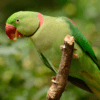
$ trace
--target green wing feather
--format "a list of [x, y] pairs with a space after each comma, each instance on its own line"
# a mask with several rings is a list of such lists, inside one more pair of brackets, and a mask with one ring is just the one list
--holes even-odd
[[57, 73], [57, 71], [54, 67], [50, 62], [49, 60], [45, 58], [45, 56], [41, 53], [39, 52], [41, 58], [44, 64], [50, 69], [54, 72]]
[[85, 50], [86, 54], [88, 54], [91, 58], [97, 65], [100, 70], [100, 65], [99, 67], [98, 62], [94, 52], [90, 44], [87, 40], [79, 29], [75, 24], [75, 23], [68, 18], [67, 17], [68, 20], [66, 21], [70, 24], [71, 32], [72, 30], [72, 34], [75, 38], [75, 42], [76, 41], [79, 46], [80, 44], [80, 46], [83, 50], [84, 52]]
[[[69, 76], [68, 75], [68, 80], [73, 84], [82, 89], [92, 93], [92, 92], [88, 86], [87, 86], [85, 82], [77, 78], [76, 78]], [[57, 73], [57, 71], [54, 67], [50, 62], [50, 61], [47, 60], [43, 54], [39, 52], [41, 58], [45, 65], [54, 72]]]

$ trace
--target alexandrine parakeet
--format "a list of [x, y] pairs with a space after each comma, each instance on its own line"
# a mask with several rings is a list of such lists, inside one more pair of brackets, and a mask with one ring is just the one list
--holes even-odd
[[40, 14], [42, 13], [27, 11], [19, 11], [10, 16], [7, 20], [5, 28], [6, 33], [10, 39], [14, 40], [15, 42], [19, 37], [24, 36], [29, 37], [32, 41], [40, 55], [45, 65], [55, 72], [57, 72], [57, 69], [60, 63], [62, 53], [60, 49], [60, 45], [62, 45], [64, 39], [67, 34], [74, 36], [75, 40], [75, 43], [74, 48], [78, 49], [77, 50], [73, 52], [76, 53], [78, 55], [78, 59], [72, 59], [68, 80], [75, 85], [83, 89], [93, 93], [99, 98], [100, 98], [100, 68], [97, 60], [93, 50], [89, 43], [80, 30], [75, 24], [73, 21], [68, 18], [64, 17], [53, 17]]

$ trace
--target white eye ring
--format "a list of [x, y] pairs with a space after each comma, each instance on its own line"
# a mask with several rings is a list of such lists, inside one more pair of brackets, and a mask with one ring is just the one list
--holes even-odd
[[19, 23], [20, 21], [20, 19], [16, 19], [16, 23]]

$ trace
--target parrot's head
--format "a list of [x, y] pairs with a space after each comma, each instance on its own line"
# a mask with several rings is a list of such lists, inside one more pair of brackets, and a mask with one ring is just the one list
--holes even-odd
[[40, 24], [38, 16], [40, 13], [25, 11], [20, 11], [18, 12], [17, 12], [10, 16], [7, 20], [5, 28], [6, 33], [8, 37], [14, 41], [18, 40], [16, 39], [22, 36], [26, 36], [27, 37], [31, 36], [37, 31], [40, 26]]

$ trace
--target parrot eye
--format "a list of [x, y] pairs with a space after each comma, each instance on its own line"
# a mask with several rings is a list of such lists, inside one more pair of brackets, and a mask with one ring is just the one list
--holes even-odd
[[16, 23], [19, 23], [20, 21], [20, 19], [16, 19]]

